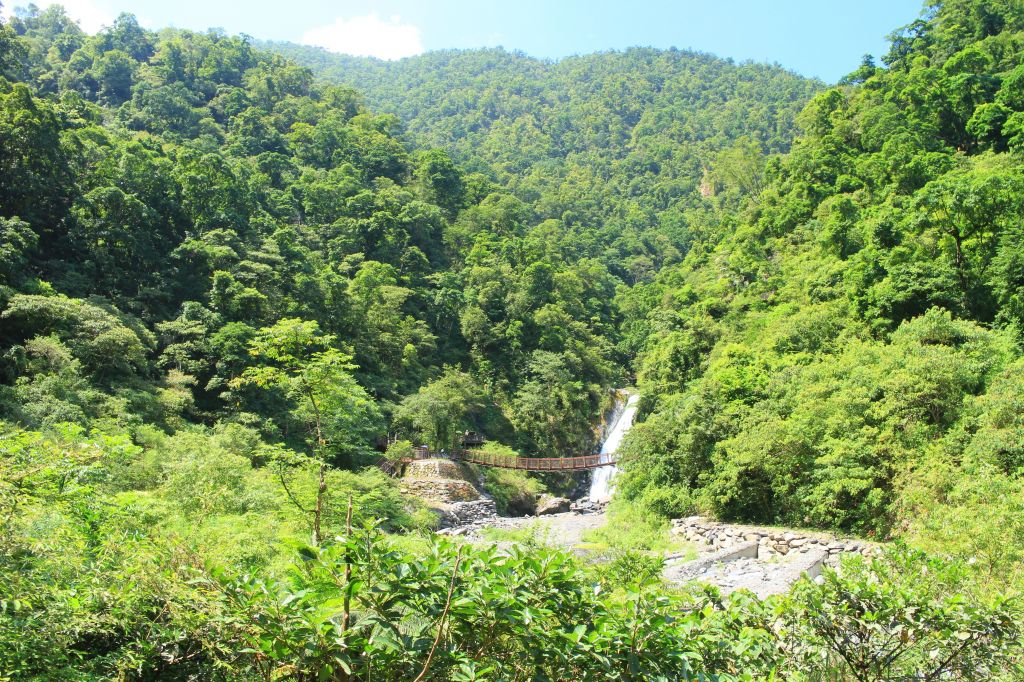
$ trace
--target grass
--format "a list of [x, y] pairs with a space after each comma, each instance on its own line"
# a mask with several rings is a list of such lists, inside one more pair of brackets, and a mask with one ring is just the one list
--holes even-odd
[[509, 529], [503, 528], [487, 527], [481, 530], [482, 537], [489, 542], [509, 542], [518, 544], [528, 548], [535, 548], [550, 547], [550, 527], [538, 520], [517, 528]]
[[614, 500], [607, 509], [608, 523], [603, 527], [584, 532], [580, 548], [595, 551], [635, 551], [659, 555], [682, 552], [696, 558], [696, 551], [690, 543], [672, 537], [670, 532], [671, 526], [668, 520], [656, 515], [643, 513], [638, 508], [623, 501]]
[[431, 544], [431, 540], [428, 535], [421, 532], [416, 532], [412, 533], [396, 533], [388, 535], [388, 540], [392, 546], [397, 550], [415, 555], [420, 555], [425, 554], [429, 551]]

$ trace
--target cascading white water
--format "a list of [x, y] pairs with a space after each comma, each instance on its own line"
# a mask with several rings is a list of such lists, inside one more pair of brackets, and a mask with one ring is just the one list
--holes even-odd
[[[631, 393], [625, 403], [625, 407], [618, 416], [605, 436], [600, 453], [602, 456], [610, 455], [616, 452], [626, 432], [631, 428], [640, 396]], [[610, 499], [613, 488], [612, 481], [619, 469], [614, 465], [598, 467], [593, 471], [589, 499], [593, 502], [606, 502]]]

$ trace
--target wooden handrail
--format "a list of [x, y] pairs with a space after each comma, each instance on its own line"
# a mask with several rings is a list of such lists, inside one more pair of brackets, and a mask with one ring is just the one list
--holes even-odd
[[394, 462], [383, 459], [377, 464], [390, 474], [400, 465], [419, 460], [439, 458], [465, 462], [489, 467], [535, 471], [575, 471], [589, 469], [616, 464], [618, 460], [616, 454], [599, 454], [564, 457], [522, 457], [511, 455], [501, 455], [480, 450], [455, 449], [450, 451], [433, 451], [426, 448], [413, 448], [409, 455]]

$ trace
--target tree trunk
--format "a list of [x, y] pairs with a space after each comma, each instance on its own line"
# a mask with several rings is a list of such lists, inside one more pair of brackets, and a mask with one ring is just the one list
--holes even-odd
[[326, 464], [321, 461], [319, 467], [319, 474], [316, 501], [314, 512], [313, 544], [318, 546], [322, 540], [321, 521], [322, 517], [324, 497], [327, 489], [326, 480]]

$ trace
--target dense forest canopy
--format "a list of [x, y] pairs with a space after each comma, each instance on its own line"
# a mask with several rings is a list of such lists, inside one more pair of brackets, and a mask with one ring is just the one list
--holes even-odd
[[[916, 679], [1012, 679], [1021, 614], [997, 592], [1018, 593], [1024, 582], [1024, 9], [1017, 0], [929, 0], [919, 20], [892, 33], [889, 53], [863, 63], [833, 88], [774, 66], [729, 61], [686, 51], [637, 48], [547, 62], [503, 50], [442, 51], [388, 63], [210, 31], [145, 30], [130, 13], [89, 36], [58, 6], [17, 8], [0, 32], [0, 679], [444, 679], [817, 679], [833, 663], [863, 680], [925, 670]], [[626, 439], [619, 498], [654, 519], [702, 513], [729, 520], [833, 529], [913, 545], [772, 603], [702, 592], [664, 596], [648, 557], [625, 553], [598, 569], [561, 554], [428, 543], [411, 532], [430, 528], [436, 519], [374, 466], [389, 438], [451, 449], [467, 429], [485, 433], [495, 451], [558, 456], [590, 452], [612, 390], [634, 380], [642, 397], [640, 422]], [[867, 622], [898, 607], [905, 640], [888, 658], [864, 654], [878, 634]], [[538, 481], [493, 475], [489, 483], [534, 490]], [[852, 639], [832, 639], [837, 628], [864, 626]]]
[[796, 128], [794, 120], [806, 101], [823, 86], [775, 66], [748, 63], [738, 64], [709, 55], [684, 51], [641, 48], [576, 57], [550, 62], [498, 49], [434, 52], [393, 62], [331, 54], [322, 49], [268, 42], [266, 47], [310, 67], [322, 81], [355, 87], [375, 110], [396, 114], [406, 125], [406, 135], [419, 146], [442, 148], [468, 169], [486, 174], [529, 204], [543, 222], [575, 251], [600, 259], [627, 284], [649, 280], [662, 265], [678, 262], [693, 242], [684, 213], [701, 205], [700, 189], [715, 158], [738, 144], [756, 157], [788, 151]]
[[654, 281], [634, 287], [622, 297], [623, 332], [640, 350], [636, 364], [648, 418], [626, 445], [633, 464], [622, 491], [674, 515], [699, 507], [728, 518], [828, 526], [885, 536], [896, 532], [936, 550], [962, 549], [985, 557], [1019, 575], [1021, 555], [1012, 549], [1022, 536], [1022, 436], [1024, 293], [1024, 166], [1021, 161], [1024, 102], [1016, 94], [1024, 80], [1024, 8], [1018, 3], [951, 2], [931, 3], [922, 19], [893, 34], [891, 49], [878, 64], [868, 58], [838, 86], [815, 96], [797, 118], [802, 131], [789, 154], [766, 164], [764, 185], [740, 211], [707, 211], [702, 235], [681, 264], [663, 269]]
[[[727, 63], [704, 54], [638, 49], [545, 62], [498, 50], [440, 52], [393, 62], [328, 54], [321, 49], [274, 43], [267, 46], [311, 67], [322, 81], [356, 86], [378, 108], [401, 117], [415, 142], [440, 147], [546, 209], [564, 232], [581, 223], [598, 225], [613, 245], [648, 241], [654, 252], [634, 247], [615, 251], [619, 277], [617, 347], [637, 375], [647, 421], [628, 442], [632, 466], [622, 491], [672, 517], [702, 510], [733, 519], [828, 526], [886, 536], [912, 518], [924, 518], [927, 505], [955, 494], [966, 520], [992, 493], [977, 492], [970, 508], [953, 488], [977, 474], [1001, 492], [1019, 491], [1021, 422], [1007, 416], [1020, 406], [1019, 361], [1024, 321], [1021, 215], [1024, 100], [1014, 94], [1021, 81], [1021, 9], [1017, 3], [933, 2], [916, 22], [891, 34], [891, 49], [878, 63], [871, 57], [829, 90], [771, 66]], [[572, 199], [568, 217], [547, 200], [550, 192]], [[1020, 508], [997, 505], [1008, 523]], [[951, 470], [935, 481], [938, 462]]]
[[[410, 122], [365, 108], [362, 95], [344, 86], [316, 83], [311, 72], [236, 37], [180, 31], [147, 32], [128, 14], [96, 36], [87, 36], [59, 8], [18, 10], [8, 29], [18, 36], [7, 59], [9, 139], [26, 141], [5, 160], [12, 181], [2, 197], [11, 241], [5, 298], [5, 373], [12, 414], [27, 427], [110, 419], [121, 425], [236, 422], [299, 448], [302, 435], [284, 393], [231, 382], [259, 361], [248, 349], [261, 332], [289, 318], [317, 323], [318, 343], [350, 358], [355, 394], [365, 393], [374, 406], [329, 439], [334, 464], [353, 464], [385, 432], [402, 428], [426, 435], [413, 406], [454, 401], [456, 424], [473, 426], [526, 451], [587, 450], [609, 387], [622, 382], [633, 350], [620, 344], [616, 291], [683, 257], [692, 239], [682, 214], [701, 203], [698, 188], [714, 150], [757, 157], [786, 149], [797, 110], [818, 86], [777, 68], [743, 65], [681, 52], [630, 51], [549, 65], [500, 52], [431, 55], [410, 78], [441, 74], [405, 101], [423, 108], [433, 92], [482, 69], [495, 87], [469, 80], [451, 117]], [[461, 139], [461, 151], [433, 144], [416, 131], [455, 123], [481, 132]], [[532, 116], [544, 130], [536, 145], [501, 137]], [[508, 88], [527, 81], [540, 91], [514, 98]], [[68, 359], [57, 381], [50, 351]], [[476, 125], [461, 118], [493, 110], [488, 121]], [[92, 324], [103, 324], [109, 335], [83, 333]], [[494, 148], [493, 159], [466, 150]]]

